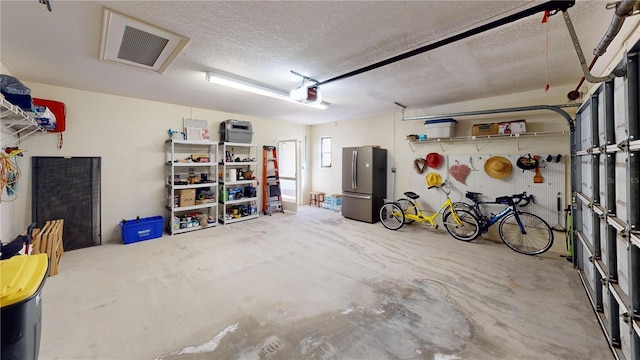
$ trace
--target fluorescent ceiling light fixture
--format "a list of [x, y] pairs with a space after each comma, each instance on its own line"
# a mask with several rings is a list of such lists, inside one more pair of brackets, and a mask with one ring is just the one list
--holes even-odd
[[323, 102], [319, 103], [312, 103], [310, 102], [306, 103], [292, 99], [289, 93], [245, 80], [228, 75], [216, 72], [206, 72], [206, 80], [216, 84], [252, 93], [277, 99], [311, 107], [318, 109], [325, 110], [329, 107], [329, 104]]

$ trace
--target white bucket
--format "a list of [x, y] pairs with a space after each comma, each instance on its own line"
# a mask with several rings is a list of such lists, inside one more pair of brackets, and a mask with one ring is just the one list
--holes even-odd
[[237, 179], [237, 169], [233, 169], [227, 169], [227, 177], [226, 181], [236, 181]]

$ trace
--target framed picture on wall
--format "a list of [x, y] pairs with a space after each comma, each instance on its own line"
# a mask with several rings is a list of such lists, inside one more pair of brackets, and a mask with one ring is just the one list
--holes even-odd
[[204, 140], [208, 141], [209, 137], [208, 122], [205, 120], [192, 119], [188, 118], [184, 118], [184, 127], [186, 135], [186, 139], [192, 141], [200, 141]]

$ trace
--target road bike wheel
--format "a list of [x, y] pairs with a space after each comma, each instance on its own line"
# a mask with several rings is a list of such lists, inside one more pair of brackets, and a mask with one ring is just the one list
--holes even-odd
[[528, 255], [535, 255], [543, 253], [550, 249], [553, 243], [554, 236], [549, 224], [537, 215], [525, 212], [519, 212], [518, 215], [525, 231], [523, 235], [514, 213], [509, 214], [499, 223], [499, 234], [502, 240], [508, 247], [517, 252]]
[[381, 223], [388, 229], [392, 230], [396, 230], [402, 227], [405, 219], [404, 214], [401, 208], [397, 203], [393, 202], [386, 202], [381, 208], [379, 213]]
[[[396, 202], [400, 207], [405, 214], [409, 214], [417, 216], [418, 215], [417, 208], [416, 204], [412, 201], [408, 199], [404, 198], [400, 198]], [[405, 215], [404, 224], [409, 224], [414, 222], [414, 220], [412, 219], [408, 219]]]
[[457, 224], [451, 211], [447, 212], [443, 217], [443, 224], [444, 226], [451, 236], [458, 240], [465, 241], [471, 241], [478, 237], [480, 233], [480, 227], [478, 221], [472, 213], [466, 210], [461, 210], [455, 209], [455, 213], [461, 221], [461, 225]]

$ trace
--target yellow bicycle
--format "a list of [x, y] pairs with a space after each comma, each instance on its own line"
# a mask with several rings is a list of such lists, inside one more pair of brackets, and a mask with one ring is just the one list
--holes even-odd
[[416, 222], [423, 223], [437, 229], [438, 225], [434, 221], [440, 213], [443, 213], [443, 225], [450, 235], [459, 240], [468, 241], [476, 238], [479, 234], [480, 230], [480, 226], [476, 218], [471, 212], [461, 209], [456, 209], [449, 195], [451, 190], [447, 180], [439, 185], [434, 185], [428, 186], [429, 189], [436, 188], [441, 189], [446, 196], [446, 200], [438, 211], [432, 215], [428, 216], [423, 213], [416, 202], [420, 195], [413, 192], [405, 192], [404, 195], [408, 198], [402, 198], [395, 201], [386, 201], [380, 209], [380, 219], [382, 224], [387, 228], [393, 230], [398, 230], [405, 224]]

